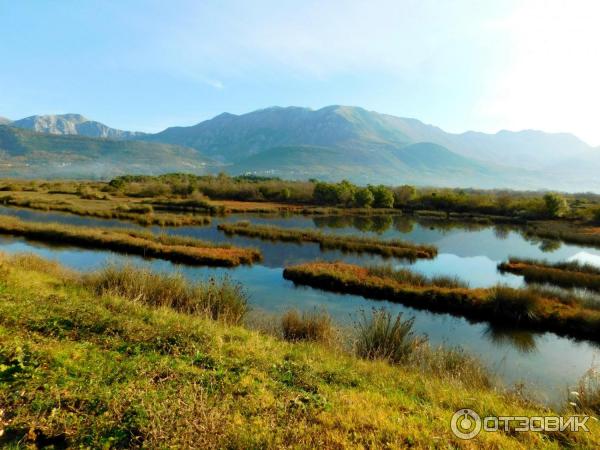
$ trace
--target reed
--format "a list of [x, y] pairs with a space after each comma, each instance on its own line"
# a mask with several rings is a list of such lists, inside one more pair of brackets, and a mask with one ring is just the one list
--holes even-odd
[[173, 274], [154, 272], [148, 269], [136, 267], [132, 265], [109, 265], [96, 272], [83, 277], [83, 284], [92, 289], [97, 295], [114, 295], [155, 307], [168, 307], [184, 313], [203, 315], [214, 320], [220, 320], [232, 324], [239, 324], [248, 310], [248, 297], [240, 284], [234, 283], [227, 277], [220, 280], [212, 278], [205, 282], [197, 283], [188, 282], [179, 272]]
[[515, 327], [552, 332], [584, 339], [600, 341], [600, 311], [597, 306], [592, 306], [577, 295], [535, 287], [520, 289], [498, 286], [491, 288], [475, 288], [435, 286], [432, 281], [423, 285], [419, 276], [412, 279], [406, 276], [400, 281], [394, 277], [374, 275], [369, 268], [338, 262], [316, 262], [287, 267], [284, 271], [283, 277], [296, 283], [337, 292], [359, 295], [369, 298], [386, 300], [401, 303], [412, 307], [463, 316], [472, 320], [502, 325], [510, 324]]
[[507, 262], [503, 262], [498, 265], [498, 269], [502, 272], [507, 272], [522, 275], [527, 283], [544, 283], [569, 288], [584, 288], [596, 291], [600, 291], [600, 268], [594, 266], [589, 264], [583, 264], [576, 261], [552, 263], [542, 260], [526, 259], [510, 257]]
[[325, 311], [321, 311], [317, 310], [300, 312], [296, 310], [292, 310], [285, 312], [281, 319], [281, 327], [283, 338], [288, 341], [315, 341], [323, 343], [331, 343], [335, 333], [333, 323], [330, 315]]
[[260, 252], [254, 249], [240, 248], [224, 245], [218, 245], [190, 238], [184, 238], [166, 235], [157, 235], [141, 230], [131, 230], [112, 228], [102, 228], [80, 227], [54, 223], [44, 223], [28, 222], [9, 216], [0, 216], [0, 233], [23, 237], [44, 242], [50, 242], [64, 244], [71, 244], [79, 246], [134, 254], [190, 264], [221, 266], [236, 266], [242, 264], [250, 264], [261, 258]]
[[265, 225], [256, 225], [245, 222], [223, 223], [218, 225], [218, 229], [229, 235], [239, 235], [267, 240], [299, 243], [306, 242], [318, 243], [322, 249], [338, 249], [346, 252], [367, 253], [377, 254], [386, 257], [394, 257], [411, 259], [424, 258], [434, 258], [437, 254], [437, 250], [434, 246], [416, 244], [399, 240], [383, 240], [375, 238], [356, 236], [348, 236], [325, 234], [317, 230], [305, 229], [291, 229]]

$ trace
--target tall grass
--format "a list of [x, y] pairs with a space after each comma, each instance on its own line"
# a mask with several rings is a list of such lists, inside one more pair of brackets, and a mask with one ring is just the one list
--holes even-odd
[[498, 285], [491, 290], [489, 298], [489, 306], [491, 307], [492, 313], [501, 317], [518, 322], [526, 320], [533, 320], [537, 318], [537, 313], [539, 298], [535, 291], [530, 289], [517, 289], [502, 285]]
[[595, 365], [588, 369], [580, 380], [574, 391], [570, 392], [571, 402], [571, 406], [574, 406], [583, 412], [592, 413], [597, 415], [600, 414], [600, 370]]
[[400, 240], [384, 240], [370, 237], [327, 234], [311, 229], [294, 229], [263, 225], [255, 225], [244, 221], [237, 223], [223, 223], [218, 225], [218, 229], [229, 235], [238, 235], [276, 241], [293, 242], [309, 242], [318, 243], [322, 249], [336, 249], [350, 252], [378, 254], [387, 257], [393, 256], [413, 260], [417, 258], [434, 258], [437, 254], [437, 250], [434, 246], [422, 245]]
[[522, 275], [527, 283], [546, 283], [568, 288], [585, 288], [600, 291], [600, 268], [589, 264], [581, 263], [577, 261], [552, 263], [542, 260], [515, 258], [511, 257], [508, 261], [501, 263], [498, 267], [500, 271], [513, 273]]
[[180, 273], [171, 274], [154, 272], [148, 269], [127, 265], [120, 266], [114, 265], [109, 265], [98, 271], [84, 277], [83, 283], [99, 295], [114, 295], [119, 296], [154, 307], [169, 307], [181, 312], [203, 315], [213, 319], [235, 324], [240, 323], [248, 309], [248, 297], [240, 284], [234, 283], [227, 277], [219, 281], [212, 278], [205, 282], [199, 283], [188, 282]]
[[283, 338], [289, 341], [316, 341], [324, 343], [331, 343], [334, 337], [335, 332], [331, 317], [326, 311], [315, 310], [311, 311], [305, 311], [301, 313], [296, 310], [287, 311], [281, 318], [281, 327]]
[[439, 276], [428, 277], [419, 273], [403, 268], [396, 269], [389, 265], [375, 265], [366, 267], [369, 275], [385, 278], [392, 279], [402, 284], [406, 284], [423, 287], [428, 286], [433, 286], [445, 288], [468, 288], [468, 283], [457, 277], [443, 276]]
[[70, 244], [94, 248], [107, 249], [191, 264], [199, 264], [223, 266], [235, 266], [241, 264], [249, 264], [261, 258], [260, 252], [254, 249], [237, 248], [225, 245], [218, 245], [190, 238], [183, 238], [163, 234], [157, 235], [144, 231], [110, 228], [99, 228], [72, 226], [56, 223], [45, 223], [29, 222], [8, 216], [0, 216], [0, 233], [20, 236], [45, 242], [57, 242], [63, 244]]
[[356, 325], [357, 337], [355, 347], [358, 356], [367, 359], [382, 359], [394, 363], [399, 363], [409, 357], [424, 340], [415, 337], [413, 330], [414, 318], [403, 320], [401, 312], [395, 317], [388, 311], [384, 309], [373, 309], [370, 315], [362, 311]]

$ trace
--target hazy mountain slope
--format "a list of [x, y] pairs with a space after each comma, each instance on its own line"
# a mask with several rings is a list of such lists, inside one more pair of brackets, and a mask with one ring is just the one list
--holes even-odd
[[365, 149], [355, 148], [345, 149], [341, 156], [339, 148], [311, 146], [298, 146], [276, 147], [250, 156], [230, 166], [228, 170], [234, 173], [251, 173], [259, 175], [279, 176], [285, 178], [309, 178], [313, 177], [325, 180], [337, 180], [345, 178], [361, 183], [385, 183], [394, 184], [409, 183], [421, 185], [443, 186], [484, 187], [511, 186], [514, 182], [515, 177], [521, 177], [524, 187], [532, 187], [530, 174], [524, 171], [509, 171], [502, 167], [498, 167], [470, 160], [454, 153], [439, 145], [430, 143], [418, 143], [398, 149], [391, 148]]
[[127, 173], [161, 173], [173, 171], [202, 172], [207, 162], [197, 150], [166, 144], [137, 141], [126, 141], [92, 138], [80, 136], [43, 134], [13, 127], [0, 125], [0, 173], [4, 176], [38, 176], [91, 177], [95, 178], [112, 176]]
[[422, 142], [435, 143], [463, 156], [477, 160], [535, 170], [548, 167], [568, 157], [581, 156], [600, 157], [600, 152], [572, 135], [564, 133], [547, 133], [530, 130], [517, 132], [503, 131], [493, 134], [470, 132], [459, 134], [448, 133], [439, 128], [413, 119], [397, 117], [348, 106], [330, 106], [317, 110], [295, 107], [275, 107], [239, 115], [225, 113], [191, 127], [174, 127], [157, 134], [144, 136], [140, 139], [164, 142], [193, 147], [223, 161], [236, 162], [249, 156], [274, 147], [304, 145], [343, 148], [377, 148], [382, 146], [399, 148], [411, 144]]
[[11, 123], [12, 121], [10, 119], [3, 117], [0, 116], [0, 125], [6, 125]]
[[271, 148], [285, 146], [315, 146], [345, 148], [373, 148], [392, 143], [398, 145], [406, 145], [411, 141], [399, 131], [389, 128], [379, 118], [362, 109], [332, 106], [315, 111], [305, 108], [292, 107], [282, 108], [277, 107], [265, 109], [238, 116], [226, 113], [191, 127], [174, 127], [157, 134], [142, 137], [146, 140], [165, 142], [201, 149], [206, 155], [228, 161], [234, 162]]
[[79, 114], [65, 114], [61, 115], [35, 115], [12, 122], [10, 125], [16, 127], [43, 133], [62, 135], [78, 135], [92, 137], [120, 139], [129, 139], [139, 137], [145, 133], [126, 131], [111, 128], [99, 122], [92, 121]]

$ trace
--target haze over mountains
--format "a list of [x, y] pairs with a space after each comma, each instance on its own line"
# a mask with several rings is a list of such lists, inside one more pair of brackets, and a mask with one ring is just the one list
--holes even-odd
[[[224, 170], [233, 174], [248, 173], [294, 178], [349, 179], [361, 183], [376, 183], [474, 187], [503, 187], [532, 189], [589, 190], [600, 191], [600, 182], [595, 175], [600, 168], [600, 149], [591, 147], [571, 134], [528, 130], [518, 132], [504, 131], [494, 134], [472, 132], [453, 134], [414, 119], [402, 118], [346, 106], [329, 106], [318, 110], [296, 107], [273, 107], [239, 115], [224, 113], [193, 126], [168, 128], [156, 135], [117, 130], [75, 114], [55, 116], [36, 116], [8, 123], [0, 129], [0, 147], [4, 171], [14, 176], [57, 176], [54, 169], [60, 166], [60, 176], [100, 176], [105, 177], [129, 171], [136, 173], [153, 173], [177, 170], [195, 172]], [[27, 163], [27, 170], [22, 173], [10, 162], [16, 158]], [[103, 171], [84, 174], [95, 160], [101, 162]], [[45, 156], [45, 165], [39, 163], [35, 155], [41, 151]], [[54, 170], [47, 168], [53, 157]], [[16, 134], [15, 127], [25, 129]]]

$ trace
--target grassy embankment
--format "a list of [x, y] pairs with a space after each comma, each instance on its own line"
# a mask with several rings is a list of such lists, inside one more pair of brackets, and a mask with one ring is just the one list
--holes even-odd
[[233, 247], [225, 244], [219, 245], [202, 241], [192, 238], [173, 236], [163, 234], [159, 235], [141, 230], [106, 228], [80, 227], [54, 223], [48, 223], [26, 222], [10, 216], [0, 216], [0, 233], [23, 237], [44, 242], [75, 245], [84, 247], [123, 252], [149, 257], [158, 258], [182, 263], [230, 267], [242, 264], [250, 264], [261, 259], [260, 251], [254, 249]]
[[399, 240], [383, 240], [374, 238], [355, 236], [345, 236], [329, 234], [325, 234], [317, 230], [307, 229], [296, 229], [284, 228], [266, 225], [256, 225], [245, 222], [223, 223], [218, 225], [218, 229], [229, 235], [239, 235], [267, 240], [302, 243], [307, 242], [318, 243], [322, 249], [337, 249], [349, 252], [368, 253], [377, 254], [388, 257], [392, 256], [409, 259], [424, 258], [434, 258], [437, 254], [437, 250], [434, 246], [426, 245], [421, 245]]
[[528, 259], [511, 257], [507, 262], [502, 262], [497, 266], [500, 271], [523, 275], [526, 282], [531, 283], [545, 283], [567, 288], [583, 288], [600, 291], [600, 268], [592, 265], [580, 263], [576, 261], [552, 263], [542, 260]]
[[600, 340], [600, 305], [577, 296], [538, 288], [517, 289], [501, 286], [485, 289], [481, 288], [471, 289], [452, 279], [428, 279], [405, 270], [396, 272], [390, 269], [371, 268], [342, 263], [317, 262], [297, 265], [284, 269], [284, 277], [296, 283], [339, 292], [361, 295], [369, 298], [382, 299], [405, 304], [413, 307], [454, 314], [474, 320], [485, 321], [505, 326], [554, 332], [558, 334], [597, 341]]
[[[437, 360], [437, 367], [415, 365], [405, 357], [407, 346], [378, 360], [363, 359], [319, 342], [289, 342], [235, 325], [241, 318], [230, 311], [242, 311], [246, 300], [227, 283], [217, 281], [190, 286], [177, 276], [168, 277], [126, 269], [109, 269], [87, 276], [70, 273], [51, 263], [28, 256], [0, 257], [0, 443], [6, 447], [39, 446], [102, 448], [364, 448], [441, 447], [464, 448], [560, 448], [568, 444], [580, 448], [600, 447], [597, 421], [588, 421], [592, 433], [544, 432], [482, 432], [473, 441], [461, 441], [450, 432], [450, 419], [458, 408], [469, 407], [482, 415], [515, 415], [538, 416], [556, 413], [532, 404], [516, 394], [491, 388], [485, 377], [472, 376], [473, 368], [456, 352]], [[356, 350], [371, 352], [373, 340], [382, 341], [381, 329], [401, 340], [410, 327], [381, 315], [367, 327]], [[388, 363], [398, 356], [402, 364]]]

